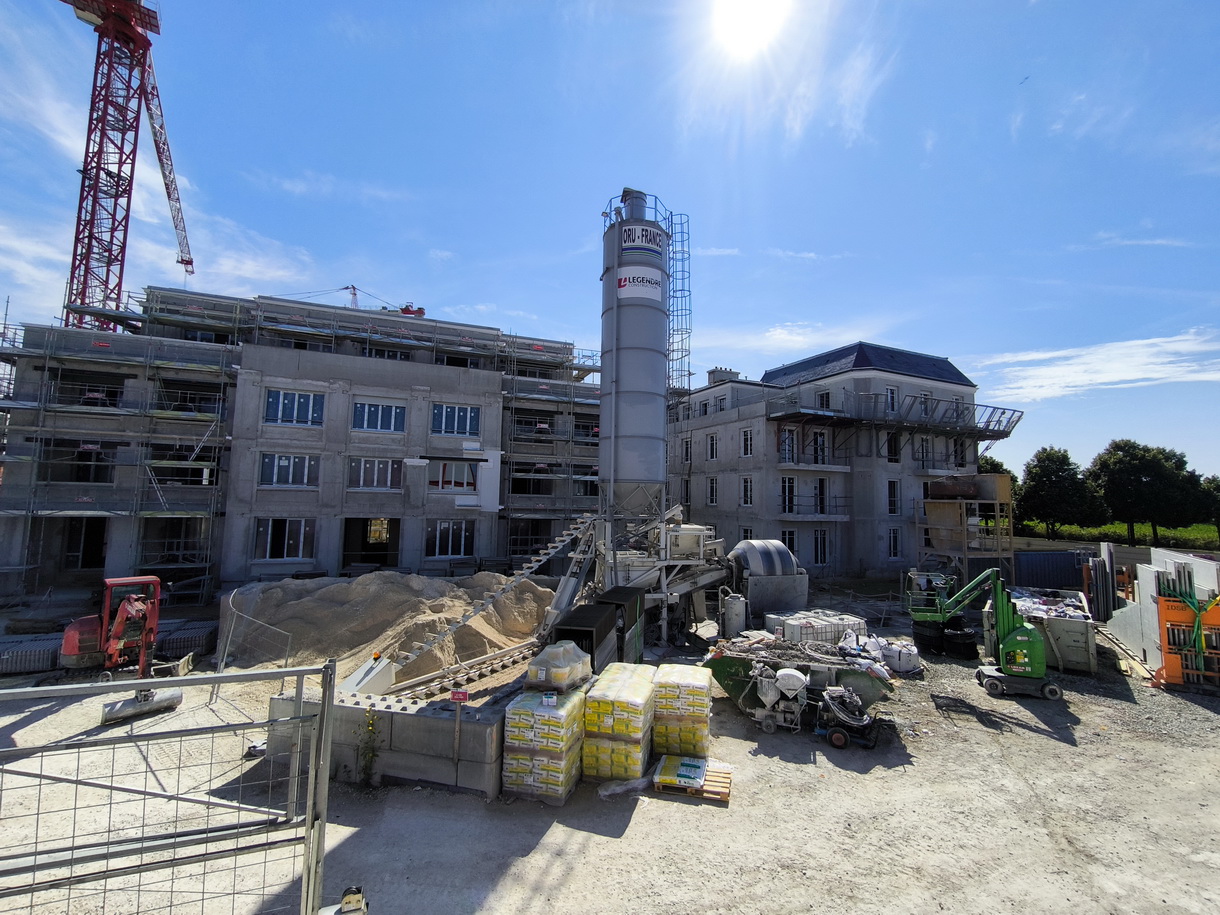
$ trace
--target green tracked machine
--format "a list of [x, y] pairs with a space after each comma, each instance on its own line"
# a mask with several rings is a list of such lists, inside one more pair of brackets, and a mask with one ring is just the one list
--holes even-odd
[[944, 623], [964, 611], [971, 601], [990, 590], [998, 645], [996, 665], [981, 665], [975, 673], [976, 680], [992, 696], [1011, 694], [1039, 696], [1049, 700], [1062, 699], [1063, 689], [1046, 677], [1046, 647], [1042, 633], [1017, 612], [997, 568], [985, 571], [960, 589], [956, 590], [957, 577], [943, 573], [910, 571], [908, 581], [907, 602], [912, 621], [918, 623]]

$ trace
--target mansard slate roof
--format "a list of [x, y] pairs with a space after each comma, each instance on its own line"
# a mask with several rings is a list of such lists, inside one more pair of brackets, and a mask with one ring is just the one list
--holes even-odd
[[766, 371], [761, 378], [761, 382], [787, 387], [836, 375], [858, 369], [870, 369], [942, 382], [977, 387], [945, 357], [934, 356], [863, 342], [858, 342], [840, 348]]

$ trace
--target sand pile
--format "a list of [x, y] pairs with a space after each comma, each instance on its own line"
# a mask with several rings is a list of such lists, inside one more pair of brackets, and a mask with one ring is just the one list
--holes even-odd
[[[290, 665], [305, 665], [334, 657], [339, 660], [339, 676], [344, 677], [377, 650], [385, 654], [397, 649], [406, 652], [448, 626], [503, 583], [506, 577], [486, 571], [464, 579], [446, 580], [379, 570], [353, 579], [324, 578], [248, 584], [234, 591], [230, 600], [222, 601], [222, 633], [233, 624], [229, 666], [252, 667], [281, 662], [287, 653]], [[491, 608], [462, 627], [402, 672], [401, 678], [419, 676], [448, 665], [516, 645], [533, 635], [553, 597], [553, 592], [526, 580], [497, 600]], [[229, 605], [255, 622], [232, 613]]]

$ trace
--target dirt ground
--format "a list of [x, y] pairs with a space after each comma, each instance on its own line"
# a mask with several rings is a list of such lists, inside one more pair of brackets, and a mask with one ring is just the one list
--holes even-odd
[[596, 786], [583, 783], [562, 809], [525, 801], [491, 801], [424, 788], [386, 788], [369, 793], [336, 784], [332, 792], [326, 871], [328, 888], [360, 882], [378, 911], [526, 913], [590, 912], [731, 913], [819, 911], [877, 913], [1209, 913], [1220, 911], [1220, 736], [1217, 700], [1151, 690], [1117, 672], [1113, 654], [1104, 649], [1098, 678], [1062, 676], [1066, 700], [990, 698], [975, 682], [968, 662], [936, 659], [883, 705], [895, 714], [898, 726], [877, 748], [834, 751], [808, 732], [764, 735], [725, 698], [714, 704], [712, 755], [734, 767], [729, 805], [650, 794], [599, 798]]
[[[763, 734], [724, 697], [714, 703], [711, 755], [734, 770], [730, 804], [647, 793], [601, 798], [595, 785], [582, 783], [563, 808], [522, 800], [493, 800], [424, 787], [359, 788], [332, 784], [325, 869], [328, 902], [350, 884], [362, 884], [375, 912], [516, 913], [752, 913], [756, 912], [925, 913], [1214, 913], [1220, 909], [1220, 700], [1150, 689], [1118, 672], [1112, 650], [1102, 647], [1098, 677], [1060, 676], [1065, 700], [991, 698], [975, 683], [970, 662], [934, 658], [875, 709], [891, 711], [897, 723], [876, 748], [835, 751], [809, 732]], [[10, 746], [46, 734], [49, 718], [24, 726], [8, 718], [0, 732]], [[250, 690], [224, 697], [240, 715], [266, 716], [265, 698]]]

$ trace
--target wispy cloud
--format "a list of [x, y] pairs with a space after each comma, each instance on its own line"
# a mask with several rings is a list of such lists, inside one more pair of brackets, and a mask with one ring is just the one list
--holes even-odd
[[1159, 247], [1190, 248], [1199, 247], [1196, 243], [1182, 239], [1167, 237], [1128, 237], [1116, 232], [1100, 231], [1095, 234], [1093, 241], [1089, 243], [1068, 245], [1066, 250], [1073, 251], [1081, 251], [1120, 247]]
[[447, 306], [440, 308], [441, 312], [455, 319], [474, 321], [485, 321], [501, 316], [531, 321], [538, 321], [538, 314], [516, 309], [507, 309], [493, 303], [479, 303], [475, 304]]
[[814, 261], [836, 260], [853, 257], [853, 254], [846, 252], [831, 254], [825, 254], [809, 251], [796, 251], [772, 248], [767, 250], [768, 255], [781, 258]]
[[442, 249], [433, 248], [428, 251], [428, 259], [435, 263], [443, 263], [451, 261], [456, 257], [454, 252]]
[[1116, 389], [1189, 382], [1220, 381], [1220, 335], [1211, 328], [1193, 328], [1176, 336], [1111, 342], [1082, 347], [998, 354], [978, 361], [979, 367], [1000, 366], [998, 384], [990, 387], [992, 397], [1020, 402], [1033, 402], [1069, 396], [1100, 389]]
[[694, 247], [693, 254], [701, 256], [737, 256], [741, 253], [738, 248], [720, 248], [712, 247], [708, 248]]
[[1190, 172], [1197, 174], [1220, 175], [1220, 117], [1211, 120], [1192, 124], [1183, 129], [1168, 133], [1158, 141], [1157, 145], [1161, 152], [1182, 161]]
[[874, 95], [888, 77], [894, 62], [894, 56], [885, 57], [875, 44], [863, 43], [856, 47], [843, 63], [837, 75], [836, 100], [838, 110], [836, 120], [849, 147], [864, 134], [867, 114]]
[[282, 192], [295, 197], [326, 199], [342, 198], [346, 201], [357, 201], [363, 203], [402, 203], [412, 200], [412, 194], [406, 190], [360, 181], [350, 181], [331, 174], [306, 169], [295, 175], [275, 175], [260, 171], [246, 172], [243, 176], [254, 185], [263, 189]]
[[1076, 91], [1061, 102], [1048, 127], [1049, 133], [1067, 135], [1077, 139], [1082, 139], [1090, 135], [1112, 136], [1118, 134], [1124, 127], [1135, 110], [1131, 104], [1099, 100], [1086, 91]]
[[760, 328], [744, 326], [697, 328], [693, 335], [693, 343], [703, 354], [712, 355], [717, 351], [781, 357], [797, 353], [805, 355], [865, 339], [875, 339], [886, 327], [881, 323], [863, 323], [835, 326], [812, 322], [786, 322]]

